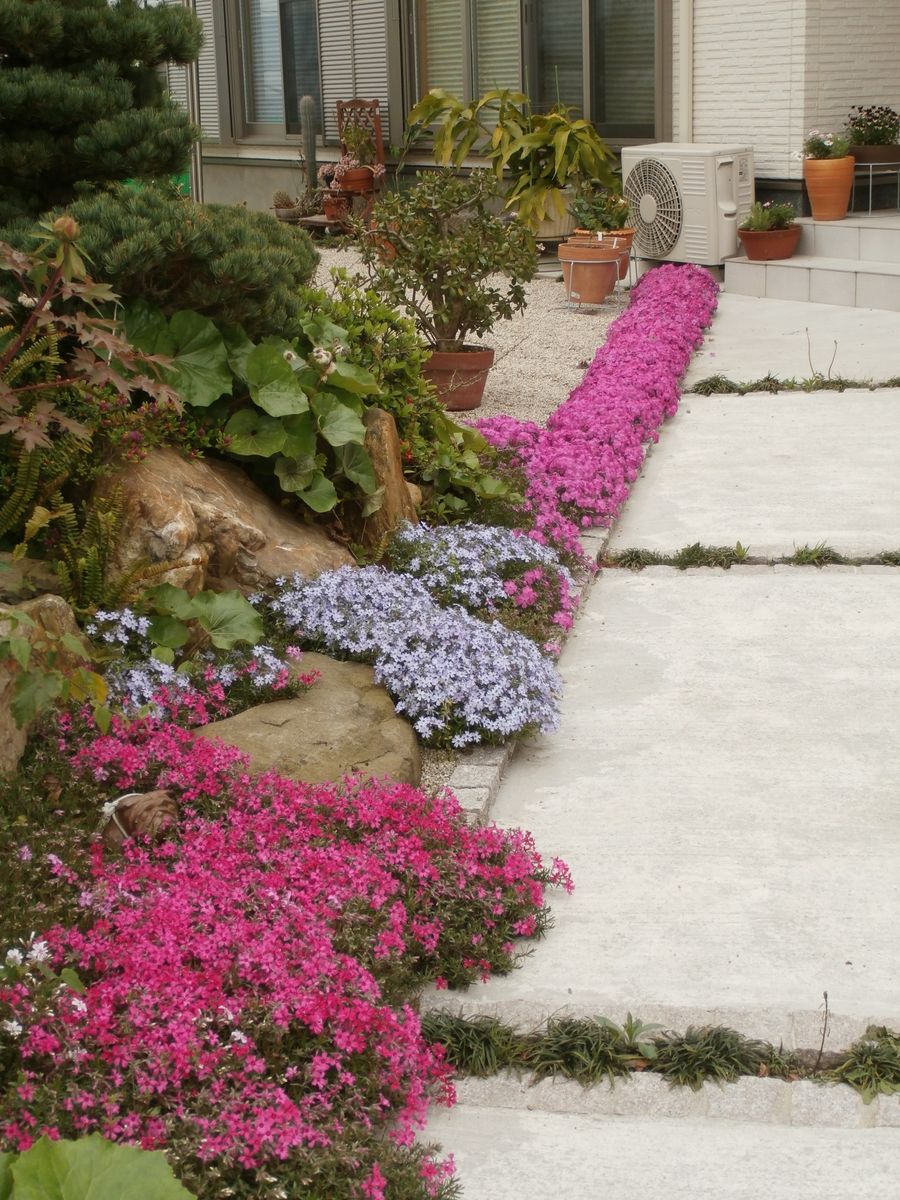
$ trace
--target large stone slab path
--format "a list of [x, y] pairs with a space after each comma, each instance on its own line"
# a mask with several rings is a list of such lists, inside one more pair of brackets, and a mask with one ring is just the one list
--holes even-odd
[[[562, 1009], [620, 1019], [628, 1012], [682, 1031], [690, 1023], [724, 1023], [793, 1048], [819, 1045], [824, 991], [832, 1014], [826, 1045], [841, 1050], [873, 1020], [900, 1028], [900, 789], [896, 776], [900, 741], [900, 569], [870, 565], [817, 568], [759, 565], [722, 570], [605, 570], [594, 587], [560, 665], [566, 682], [562, 728], [520, 750], [503, 781], [492, 815], [501, 823], [530, 828], [540, 849], [568, 860], [577, 884], [574, 896], [552, 898], [556, 926], [518, 971], [453, 999], [464, 1012], [491, 1011], [528, 1025]], [[851, 1091], [749, 1079], [700, 1107], [660, 1086], [657, 1078], [597, 1110], [568, 1085], [554, 1090], [466, 1085], [459, 1109], [435, 1117], [428, 1132], [457, 1156], [465, 1200], [630, 1198], [854, 1197], [896, 1194], [900, 1151], [900, 1098], [862, 1107]], [[750, 544], [751, 552], [774, 557], [822, 540], [849, 556], [900, 548], [900, 391], [685, 398], [683, 410], [662, 433], [612, 541], [672, 553], [688, 543]], [[798, 320], [821, 348], [845, 318], [853, 337], [854, 371], [870, 361], [869, 377], [900, 376], [900, 316], [724, 296], [710, 336], [716, 366], [692, 364], [693, 378], [718, 371], [732, 378], [798, 374]], [[761, 348], [750, 363], [746, 330], [755, 331]]]

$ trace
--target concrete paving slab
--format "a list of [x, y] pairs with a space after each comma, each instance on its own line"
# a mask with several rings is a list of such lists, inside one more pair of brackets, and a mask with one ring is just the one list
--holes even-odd
[[529, 1021], [566, 1005], [619, 1018], [628, 1010], [651, 1021], [658, 1010], [715, 1021], [720, 1013], [744, 1033], [800, 1046], [816, 1045], [823, 991], [837, 1016], [827, 1046], [840, 1050], [873, 1019], [900, 1027], [900, 946], [896, 926], [900, 889], [900, 815], [896, 779], [900, 701], [900, 575], [801, 571], [683, 573], [651, 568], [641, 573], [606, 571], [596, 583], [561, 661], [566, 687], [560, 732], [525, 745], [512, 762], [492, 812], [501, 823], [529, 828], [542, 851], [567, 859], [577, 884], [573, 896], [554, 895], [555, 928], [518, 970], [465, 993], [467, 1008], [490, 1006]]
[[753, 555], [775, 556], [792, 553], [796, 546], [824, 541], [847, 555], [869, 555], [900, 546], [900, 473], [896, 449], [900, 441], [900, 389], [871, 392], [754, 394], [713, 396], [685, 395], [678, 414], [661, 430], [660, 441], [648, 458], [610, 543], [612, 550], [637, 547], [670, 552], [697, 541], [718, 545], [749, 544]]
[[900, 1130], [888, 1128], [858, 1130], [802, 1128], [723, 1122], [691, 1123], [678, 1120], [633, 1120], [461, 1106], [448, 1112], [434, 1113], [426, 1134], [454, 1155], [464, 1200], [639, 1200], [850, 1200], [855, 1197], [893, 1197], [897, 1195], [897, 1164], [900, 1159]]
[[718, 373], [741, 383], [761, 378], [769, 372], [782, 378], [806, 378], [819, 373], [880, 382], [900, 375], [900, 313], [875, 309], [785, 300], [775, 300], [723, 292], [712, 326], [686, 372], [684, 387], [689, 389], [699, 380]]

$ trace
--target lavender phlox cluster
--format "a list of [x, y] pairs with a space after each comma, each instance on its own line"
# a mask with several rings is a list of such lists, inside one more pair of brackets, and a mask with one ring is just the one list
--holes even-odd
[[185, 694], [202, 690], [212, 684], [218, 684], [226, 691], [241, 680], [253, 691], [263, 692], [279, 685], [290, 665], [271, 647], [261, 643], [251, 647], [237, 647], [225, 653], [204, 652], [177, 667], [153, 656], [154, 643], [150, 635], [150, 619], [127, 608], [113, 611], [98, 611], [85, 631], [94, 641], [122, 655], [105, 667], [105, 676], [111, 699], [128, 712], [150, 704], [163, 688]]
[[462, 746], [489, 738], [504, 739], [527, 730], [552, 731], [558, 725], [559, 675], [531, 640], [495, 622], [480, 621], [458, 606], [441, 607], [419, 580], [375, 567], [358, 568], [343, 567], [310, 581], [297, 576], [274, 596], [270, 606], [286, 627], [332, 651], [366, 660], [374, 664], [376, 680], [384, 685], [424, 740]]
[[415, 577], [435, 596], [444, 602], [460, 604], [469, 609], [493, 609], [507, 599], [504, 581], [533, 565], [545, 566], [561, 575], [570, 589], [574, 590], [574, 580], [553, 549], [538, 543], [520, 531], [471, 523], [434, 528], [424, 524], [416, 525], [407, 522], [398, 527], [392, 539], [389, 552], [393, 569]]

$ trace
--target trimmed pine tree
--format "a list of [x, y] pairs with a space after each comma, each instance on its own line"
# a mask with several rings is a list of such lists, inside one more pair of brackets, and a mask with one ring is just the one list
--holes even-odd
[[183, 110], [167, 97], [160, 67], [167, 62], [186, 64], [196, 60], [202, 41], [202, 27], [194, 14], [178, 6], [145, 7], [137, 0], [0, 0], [0, 225], [20, 217], [33, 217], [111, 181], [154, 178], [184, 169], [192, 143], [200, 135]]

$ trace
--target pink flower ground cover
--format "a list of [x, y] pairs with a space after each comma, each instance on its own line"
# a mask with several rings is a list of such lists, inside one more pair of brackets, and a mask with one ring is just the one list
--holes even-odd
[[507, 450], [526, 476], [526, 508], [533, 538], [580, 558], [579, 534], [586, 528], [609, 525], [618, 514], [642, 465], [647, 441], [656, 441], [662, 421], [677, 410], [680, 380], [716, 309], [718, 286], [708, 272], [698, 267], [668, 264], [648, 272], [633, 289], [630, 307], [617, 319], [581, 383], [552, 415], [546, 428], [507, 417], [489, 418], [478, 423], [478, 429], [493, 444]]
[[186, 1183], [204, 1196], [245, 1193], [216, 1190], [245, 1180], [250, 1196], [263, 1175], [280, 1181], [317, 1178], [329, 1162], [343, 1182], [327, 1194], [380, 1198], [399, 1161], [415, 1167], [421, 1196], [440, 1194], [449, 1171], [411, 1145], [431, 1099], [452, 1103], [452, 1087], [439, 1047], [426, 1045], [409, 998], [428, 980], [459, 983], [512, 967], [515, 938], [541, 928], [545, 885], [572, 886], [562, 863], [545, 868], [526, 833], [469, 827], [451, 795], [430, 798], [406, 785], [350, 780], [342, 786], [309, 786], [272, 774], [251, 778], [240, 752], [147, 717], [130, 725], [116, 721], [110, 733], [69, 751], [74, 770], [122, 791], [156, 785], [173, 789], [185, 807], [178, 838], [155, 846], [132, 844], [124, 860], [96, 851], [91, 878], [77, 881], [86, 917], [83, 927], [46, 932], [53, 970], [74, 966], [86, 985], [82, 994], [62, 988], [40, 1003], [23, 965], [17, 979], [0, 986], [0, 1015], [23, 1030], [0, 1102], [2, 1144], [22, 1149], [43, 1131], [66, 1136], [97, 1130], [112, 1138], [166, 1149]]

